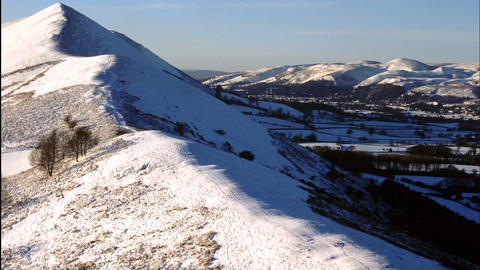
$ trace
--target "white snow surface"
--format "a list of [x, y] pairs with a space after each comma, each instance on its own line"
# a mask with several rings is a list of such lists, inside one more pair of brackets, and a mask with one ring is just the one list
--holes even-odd
[[480, 69], [479, 63], [439, 64], [426, 64], [416, 60], [404, 58], [398, 58], [383, 64], [375, 61], [358, 61], [346, 63], [317, 64], [313, 65], [283, 66], [270, 67], [252, 71], [248, 71], [226, 74], [211, 78], [202, 83], [209, 85], [220, 85], [233, 88], [262, 83], [290, 85], [295, 84], [302, 84], [314, 81], [323, 81], [339, 87], [348, 86], [360, 87], [378, 84], [392, 84], [402, 86], [408, 91], [421, 92], [431, 95], [466, 97], [474, 99], [479, 99], [478, 87], [479, 83], [478, 76]]
[[[198, 262], [187, 254], [168, 255], [185, 246], [188, 239], [193, 239], [212, 231], [213, 239], [219, 246], [211, 266], [223, 265], [225, 269], [382, 269], [386, 267], [394, 269], [443, 269], [439, 264], [404, 250], [377, 238], [341, 225], [314, 214], [304, 202], [309, 194], [298, 188], [297, 184], [285, 175], [219, 150], [158, 131], [144, 131], [117, 137], [112, 145], [127, 145], [113, 155], [103, 148], [91, 151], [105, 151], [102, 157], [89, 163], [88, 169], [76, 175], [71, 172], [67, 175], [72, 178], [65, 183], [48, 183], [48, 193], [38, 195], [37, 204], [24, 219], [13, 221], [7, 218], [1, 222], [9, 229], [2, 230], [2, 249], [7, 256], [27, 258], [26, 268], [53, 267], [73, 254], [77, 255], [78, 262], [93, 262], [102, 269], [117, 269], [127, 267], [122, 258], [150, 255], [151, 264], [165, 257], [168, 263], [178, 263], [183, 267], [193, 266]], [[57, 194], [62, 188], [63, 198]]]
[[478, 223], [480, 223], [480, 212], [467, 207], [464, 205], [460, 203], [442, 198], [431, 196], [427, 196], [431, 199], [457, 213], [465, 217], [470, 220], [472, 220]]
[[28, 157], [32, 150], [30, 149], [25, 149], [18, 151], [10, 152], [1, 154], [1, 174], [5, 176], [13, 175], [27, 170], [31, 168], [31, 165], [29, 164]]
[[[214, 142], [219, 148], [226, 142], [230, 143], [236, 152], [247, 150], [254, 152], [257, 162], [270, 167], [279, 167], [292, 165], [280, 155], [270, 156], [268, 152], [277, 152], [277, 148], [271, 145], [272, 139], [265, 128], [201, 90], [205, 90], [201, 84], [183, 75], [175, 68], [139, 45], [107, 30], [71, 8], [62, 4], [56, 4], [30, 17], [2, 25], [2, 116], [4, 110], [16, 110], [17, 95], [32, 93], [34, 99], [61, 90], [62, 94], [67, 89], [82, 86], [86, 88], [81, 97], [85, 102], [100, 99], [99, 110], [106, 113], [113, 113], [119, 125], [136, 124], [122, 109], [127, 103], [144, 113], [161, 117], [172, 123], [180, 122], [188, 124], [190, 129], [209, 142]], [[19, 117], [27, 123], [2, 118], [2, 150], [15, 147], [25, 134], [17, 134], [17, 130], [31, 130], [31, 135], [45, 134], [68, 113], [71, 108], [60, 108], [54, 111], [58, 118], [51, 119], [52, 115], [43, 115], [39, 120], [44, 122], [35, 123]], [[3, 130], [10, 131], [15, 130], [15, 138], [5, 139], [9, 134]], [[213, 131], [223, 129], [227, 134], [223, 136]], [[29, 41], [28, 47], [16, 45], [25, 41]], [[120, 100], [121, 95], [127, 96], [128, 101]], [[30, 37], [32, 33], [40, 33], [34, 39]], [[37, 110], [35, 116], [46, 112]], [[36, 48], [42, 48], [42, 52], [36, 52]], [[83, 114], [75, 117], [87, 117]], [[50, 27], [43, 29], [44, 24]], [[146, 128], [141, 125], [136, 128]]]

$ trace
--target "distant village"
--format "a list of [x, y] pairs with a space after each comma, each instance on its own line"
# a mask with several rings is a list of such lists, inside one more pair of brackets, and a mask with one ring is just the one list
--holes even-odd
[[474, 100], [468, 100], [458, 103], [443, 104], [439, 102], [417, 102], [413, 103], [401, 102], [387, 102], [380, 104], [365, 103], [359, 100], [347, 101], [338, 101], [344, 99], [339, 95], [324, 97], [309, 96], [311, 97], [289, 95], [275, 94], [271, 91], [255, 95], [250, 95], [247, 90], [239, 89], [227, 91], [241, 97], [262, 101], [281, 103], [322, 103], [336, 106], [344, 111], [358, 113], [365, 113], [369, 111], [379, 113], [385, 113], [398, 114], [408, 112], [426, 113], [426, 116], [436, 117], [457, 118], [463, 118], [467, 119], [471, 118], [478, 119], [480, 116], [480, 103], [478, 99]]

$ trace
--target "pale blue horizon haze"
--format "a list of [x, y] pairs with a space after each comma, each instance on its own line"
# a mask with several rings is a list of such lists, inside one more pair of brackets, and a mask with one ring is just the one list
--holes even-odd
[[[166, 1], [144, 0], [131, 1], [111, 0], [98, 1], [84, 0], [66, 0], [60, 2], [73, 8], [108, 29], [122, 33], [144, 46], [177, 68], [184, 69], [235, 71], [250, 70], [280, 65], [294, 65], [320, 63], [342, 63], [361, 60], [370, 60], [385, 62], [398, 58], [410, 58], [426, 63], [479, 63], [480, 4], [478, 0], [389, 0], [263, 1], [259, 0], [229, 1], [205, 0]], [[58, 2], [57, 1], [35, 0], [1, 0], [1, 23], [30, 16]]]

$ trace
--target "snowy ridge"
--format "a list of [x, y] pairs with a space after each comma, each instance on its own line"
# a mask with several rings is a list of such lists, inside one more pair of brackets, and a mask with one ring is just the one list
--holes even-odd
[[418, 61], [411, 59], [402, 58], [398, 58], [388, 62], [383, 65], [382, 66], [388, 70], [399, 70], [412, 71], [410, 72], [417, 71], [425, 71], [431, 69], [432, 67]]
[[[6, 177], [6, 184], [2, 181], [2, 269], [82, 268], [117, 269], [139, 268], [196, 269], [382, 269], [444, 269], [439, 263], [398, 247], [376, 237], [339, 224], [330, 219], [314, 213], [306, 201], [309, 197], [306, 178], [339, 204], [325, 202], [325, 207], [337, 211], [337, 215], [368, 228], [371, 224], [358, 222], [359, 213], [383, 212], [385, 205], [375, 205], [368, 197], [360, 204], [345, 193], [346, 186], [364, 191], [366, 180], [349, 176], [334, 182], [327, 179], [327, 162], [310, 152], [270, 132], [266, 128], [209, 94], [203, 86], [126, 36], [107, 30], [71, 8], [62, 4], [56, 4], [32, 16], [2, 25], [2, 153], [15, 153], [35, 146], [39, 137], [55, 128], [64, 128], [63, 118], [70, 114], [82, 126], [88, 126], [99, 140], [99, 144], [77, 162], [70, 158], [62, 160], [56, 168], [53, 177], [47, 177], [36, 167]], [[293, 74], [316, 66], [296, 66], [269, 68], [255, 74], [255, 78]], [[376, 63], [366, 62], [368, 69], [352, 64], [349, 70], [360, 68], [367, 73], [378, 68]], [[237, 156], [244, 149], [253, 152], [255, 159], [251, 162]], [[398, 244], [424, 254], [412, 247], [408, 239]], [[4, 187], [9, 193], [10, 202], [3, 204]], [[333, 64], [328, 76], [335, 76], [333, 70], [343, 68]], [[179, 131], [178, 124], [186, 124], [186, 130]], [[11, 164], [26, 162], [22, 159], [7, 162]], [[119, 129], [129, 132], [118, 137]]]
[[[339, 87], [349, 86], [360, 87], [378, 84], [392, 84], [402, 86], [407, 90], [419, 92], [424, 90], [416, 88], [428, 85], [435, 85], [443, 90], [441, 95], [465, 97], [476, 99], [479, 97], [477, 93], [479, 85], [478, 74], [480, 68], [479, 64], [426, 64], [413, 59], [399, 58], [383, 64], [375, 61], [356, 61], [343, 64], [338, 63], [294, 66], [279, 66], [271, 68], [265, 68], [253, 71], [228, 74], [211, 78], [204, 81], [204, 85], [220, 85], [231, 88], [246, 86], [262, 83], [282, 85], [289, 85], [302, 84], [314, 81], [323, 81]], [[463, 92], [453, 91], [459, 87], [463, 87]], [[287, 70], [281, 74], [281, 70]], [[434, 95], [433, 91], [428, 93]]]
[[[220, 266], [226, 269], [262, 269], [266, 268], [289, 269], [379, 269], [387, 267], [397, 269], [443, 269], [439, 264], [394, 246], [382, 240], [336, 223], [326, 218], [318, 219], [304, 202], [308, 194], [287, 176], [213, 148], [160, 132], [139, 132], [114, 139], [108, 147], [99, 147], [93, 150], [93, 159], [81, 161], [82, 166], [69, 166], [54, 178], [44, 180], [31, 170], [21, 174], [16, 179], [29, 179], [43, 196], [23, 207], [36, 209], [18, 219], [9, 212], [2, 221], [2, 267], [21, 262], [29, 268], [83, 265], [94, 263], [96, 267], [104, 269], [138, 267], [142, 268], [157, 267], [202, 268]], [[207, 256], [215, 251], [215, 257]]]

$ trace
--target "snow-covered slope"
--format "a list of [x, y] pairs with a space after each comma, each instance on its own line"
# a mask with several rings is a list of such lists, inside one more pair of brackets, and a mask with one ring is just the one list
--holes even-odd
[[[220, 147], [227, 141], [237, 153], [248, 149], [256, 155], [256, 161], [267, 166], [282, 168], [288, 162], [279, 155], [277, 159], [265, 158], [269, 151], [278, 152], [271, 144], [271, 138], [266, 129], [204, 92], [204, 87], [138, 44], [123, 36], [110, 32], [76, 11], [62, 4], [56, 4], [30, 17], [2, 26], [2, 117], [2, 149], [33, 145], [37, 137], [62, 124], [63, 117], [69, 114], [98, 130], [98, 136], [107, 138], [117, 124], [143, 129], [161, 129], [172, 132], [177, 122], [186, 123], [191, 132], [187, 132], [192, 138]], [[226, 133], [222, 136], [214, 130], [222, 130]], [[28, 46], [16, 46], [29, 41]], [[77, 103], [85, 104], [79, 110]]]
[[[478, 74], [480, 68], [479, 64], [426, 64], [413, 59], [399, 58], [383, 64], [375, 61], [358, 61], [341, 64], [340, 63], [292, 66], [280, 66], [252, 71], [221, 75], [204, 81], [204, 85], [221, 85], [227, 88], [240, 88], [260, 83], [265, 83], [275, 85], [292, 85], [303, 84], [308, 82], [319, 81], [340, 87], [349, 86], [359, 87], [380, 84], [392, 84], [402, 86], [407, 90], [426, 93], [432, 95], [453, 96], [466, 97], [475, 99], [479, 98], [478, 89], [479, 85]], [[423, 89], [417, 87], [429, 86]], [[436, 91], [430, 87], [442, 90]], [[458, 91], [459, 87], [463, 91]]]
[[[377, 209], [380, 213], [385, 206], [375, 205], [368, 195], [362, 203], [350, 198], [345, 191], [347, 186], [361, 190], [367, 186], [363, 179], [346, 177], [335, 182], [326, 179], [327, 163], [316, 155], [274, 134], [241, 113], [210, 95], [208, 89], [124, 35], [107, 30], [71, 8], [58, 3], [30, 17], [2, 24], [2, 153], [15, 153], [33, 147], [40, 136], [64, 125], [63, 118], [70, 114], [82, 126], [88, 126], [99, 140], [99, 144], [77, 162], [70, 158], [62, 160], [56, 168], [53, 177], [47, 177], [36, 168], [22, 167], [22, 172], [2, 178], [2, 269], [79, 268], [125, 269], [130, 268], [204, 269], [210, 267], [230, 269], [378, 269], [387, 267], [401, 269], [443, 269], [438, 263], [419, 256], [372, 236], [338, 224], [327, 218], [313, 213], [307, 201], [309, 197], [305, 179], [329, 196], [324, 206], [350, 222], [366, 229], [375, 223], [362, 222]], [[265, 70], [263, 74], [289, 74], [301, 68]], [[244, 150], [252, 151], [255, 156], [253, 163], [235, 155]], [[410, 242], [403, 239], [396, 244], [413, 249]], [[119, 129], [131, 131], [118, 138]], [[18, 157], [24, 155], [10, 154], [1, 157]], [[392, 240], [391, 235], [381, 235]], [[375, 217], [382, 220], [382, 213]]]
[[290, 177], [216, 149], [161, 132], [146, 131], [125, 135], [110, 142], [109, 147], [98, 147], [91, 152], [94, 159], [81, 161], [79, 166], [67, 166], [53, 178], [43, 179], [33, 171], [22, 173], [12, 183], [15, 191], [25, 190], [24, 185], [35, 185], [35, 194], [22, 194], [36, 198], [23, 205], [16, 215], [9, 208], [2, 217], [2, 268], [38, 269], [42, 268], [93, 266], [103, 269], [141, 268], [146, 269], [205, 269], [209, 266], [227, 269], [384, 269], [443, 269], [439, 264], [399, 248], [375, 237], [338, 224], [324, 217], [319, 219], [304, 202], [308, 196]]

